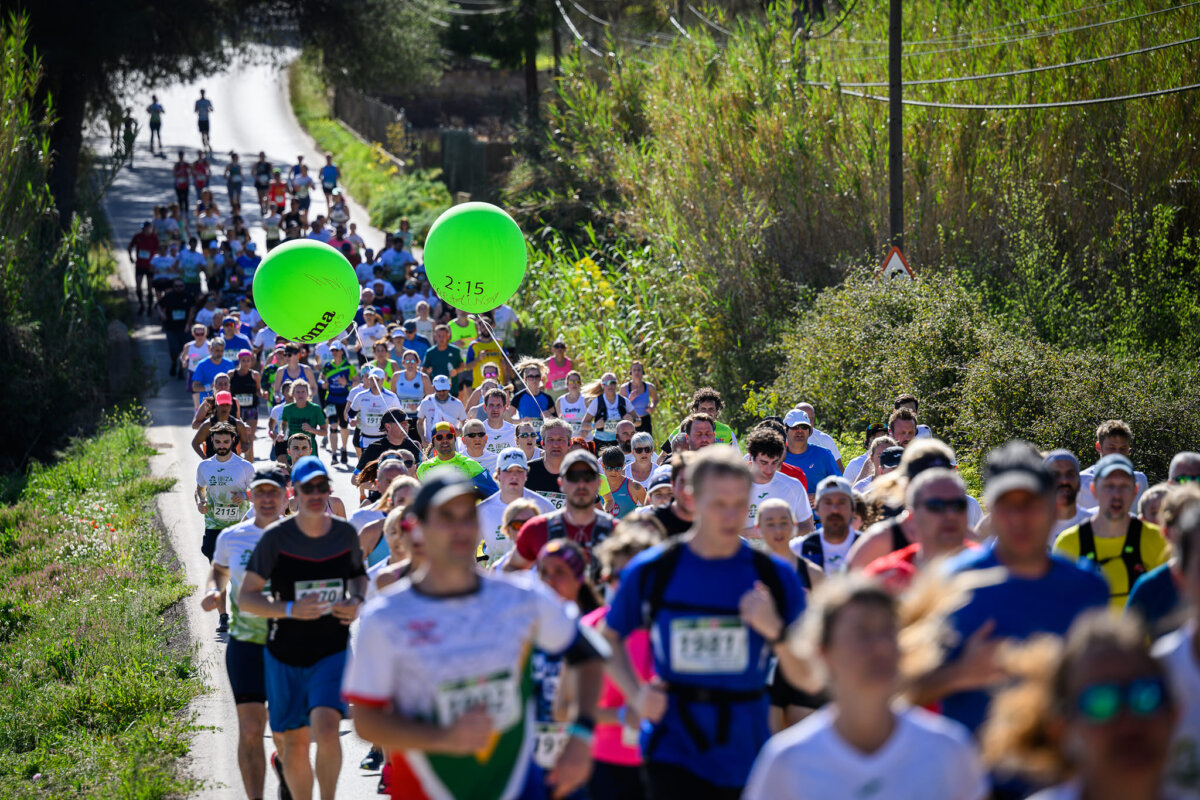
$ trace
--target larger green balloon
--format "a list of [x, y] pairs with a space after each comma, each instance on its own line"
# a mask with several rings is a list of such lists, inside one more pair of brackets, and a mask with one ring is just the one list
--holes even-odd
[[427, 277], [437, 295], [448, 304], [471, 313], [487, 312], [506, 302], [521, 285], [527, 266], [526, 242], [518, 225], [505, 211], [489, 203], [471, 202], [453, 207], [442, 214], [431, 228], [425, 243], [424, 262]]
[[360, 297], [360, 292], [355, 271], [345, 257], [331, 246], [315, 240], [293, 240], [280, 245], [268, 254], [255, 273], [252, 286], [255, 305], [266, 324], [277, 333], [293, 341], [311, 343], [327, 341], [342, 333], [353, 321]]

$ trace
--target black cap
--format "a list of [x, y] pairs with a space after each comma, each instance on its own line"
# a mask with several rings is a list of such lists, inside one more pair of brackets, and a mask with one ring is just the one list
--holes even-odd
[[1054, 480], [1039, 451], [1030, 443], [1019, 440], [1013, 440], [998, 448], [992, 450], [988, 455], [984, 471], [985, 483], [985, 500], [990, 505], [1003, 494], [1015, 490], [1024, 490], [1041, 495], [1049, 494], [1053, 490]]
[[904, 448], [897, 446], [893, 446], [885, 449], [880, 455], [880, 464], [882, 468], [894, 469], [898, 467], [903, 456]]
[[403, 330], [409, 332], [415, 332], [417, 329], [417, 323], [413, 320], [408, 320], [403, 323]]
[[385, 424], [388, 423], [402, 424], [407, 421], [408, 418], [405, 412], [398, 409], [390, 409], [381, 416], [381, 423]]
[[436, 468], [427, 475], [409, 507], [413, 514], [422, 520], [426, 519], [431, 509], [442, 505], [460, 496], [469, 495], [473, 497], [475, 493], [475, 487], [458, 468], [450, 466]]
[[276, 463], [271, 463], [258, 466], [255, 470], [253, 479], [250, 484], [250, 488], [260, 485], [269, 484], [277, 486], [285, 490], [290, 476], [287, 470]]
[[923, 471], [934, 468], [954, 469], [955, 465], [952, 460], [948, 458], [941, 452], [933, 451], [911, 461], [905, 466], [905, 476], [911, 480]]

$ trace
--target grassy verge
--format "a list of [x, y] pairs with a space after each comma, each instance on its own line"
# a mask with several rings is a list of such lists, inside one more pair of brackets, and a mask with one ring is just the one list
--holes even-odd
[[95, 436], [75, 442], [58, 463], [5, 482], [6, 497], [0, 520], [0, 797], [160, 798], [180, 795], [193, 787], [177, 775], [176, 760], [187, 754], [190, 726], [183, 714], [187, 703], [203, 689], [177, 603], [190, 592], [154, 518], [154, 497], [172, 486], [172, 480], [150, 477], [144, 417], [127, 411], [110, 417]]
[[418, 241], [422, 241], [432, 222], [453, 202], [440, 177], [440, 170], [425, 170], [403, 173], [398, 170], [378, 143], [368, 145], [361, 141], [339, 121], [330, 117], [325, 87], [312, 60], [303, 56], [289, 69], [289, 95], [296, 118], [323, 150], [331, 153], [342, 174], [342, 182], [351, 195], [369, 211], [371, 225], [384, 230], [398, 229], [400, 217], [408, 217]]

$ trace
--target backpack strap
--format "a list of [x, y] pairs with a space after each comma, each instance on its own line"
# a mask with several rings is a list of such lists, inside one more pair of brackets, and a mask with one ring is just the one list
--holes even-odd
[[814, 532], [805, 536], [801, 543], [801, 556], [813, 562], [819, 567], [824, 568], [824, 556], [819, 533]]
[[566, 530], [565, 523], [563, 519], [563, 511], [560, 509], [546, 515], [547, 521], [547, 541], [559, 538], [566, 538]]
[[775, 563], [774, 559], [763, 551], [751, 550], [752, 561], [759, 580], [765, 585], [770, 593], [777, 612], [785, 628], [789, 625], [787, 610], [786, 594]]
[[1146, 571], [1141, 552], [1141, 544], [1143, 529], [1141, 519], [1133, 518], [1129, 524], [1121, 557], [1127, 572], [1129, 590], [1132, 591], [1133, 584]]
[[1093, 561], [1097, 561], [1097, 555], [1094, 530], [1090, 518], [1079, 525], [1079, 557], [1089, 559]]
[[643, 599], [642, 608], [643, 627], [649, 630], [662, 605], [667, 587], [682, 556], [683, 550], [686, 545], [683, 541], [676, 539], [668, 544], [660, 557], [642, 571], [640, 593]]

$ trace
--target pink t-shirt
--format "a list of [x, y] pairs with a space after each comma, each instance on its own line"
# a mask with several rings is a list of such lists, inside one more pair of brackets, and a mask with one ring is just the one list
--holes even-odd
[[[642, 763], [638, 746], [626, 746], [622, 740], [622, 726], [617, 724], [597, 724], [594, 731], [593, 756], [595, 760], [622, 766], [638, 766]], [[624, 643], [635, 673], [643, 680], [649, 680], [653, 675], [653, 659], [647, 630], [638, 629], [628, 636]], [[598, 708], [617, 709], [625, 705], [623, 693], [605, 674]], [[608, 613], [608, 606], [603, 606], [583, 617], [582, 622], [591, 627], [598, 627]]]
[[547, 375], [546, 384], [549, 389], [557, 391], [554, 386], [555, 382], [562, 381], [561, 387], [561, 391], [566, 391], [566, 376], [572, 369], [572, 361], [568, 358], [564, 358], [565, 363], [562, 367], [557, 365], [554, 358], [547, 359]]

